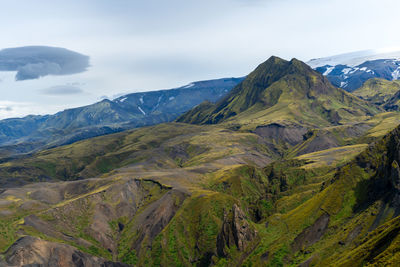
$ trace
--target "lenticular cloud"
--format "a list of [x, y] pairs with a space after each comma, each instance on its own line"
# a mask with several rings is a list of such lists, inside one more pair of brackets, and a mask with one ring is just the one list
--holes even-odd
[[89, 66], [89, 57], [73, 51], [62, 48], [42, 46], [25, 46], [27, 47], [9, 48], [0, 50], [0, 71], [17, 71], [16, 80], [22, 80], [37, 79], [44, 76], [51, 75], [66, 75], [80, 73], [86, 71]]

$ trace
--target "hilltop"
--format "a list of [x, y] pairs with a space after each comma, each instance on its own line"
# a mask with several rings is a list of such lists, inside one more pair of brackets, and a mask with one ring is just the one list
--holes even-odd
[[276, 57], [272, 57], [260, 65], [251, 73], [225, 97], [214, 105], [204, 104], [199, 106], [178, 118], [177, 122], [187, 122], [197, 124], [211, 124], [234, 121], [242, 126], [250, 127], [254, 125], [264, 125], [274, 123], [291, 123], [317, 127], [342, 124], [353, 120], [357, 117], [376, 115], [377, 110], [345, 91], [331, 85], [327, 79], [304, 63], [296, 59], [286, 61]]

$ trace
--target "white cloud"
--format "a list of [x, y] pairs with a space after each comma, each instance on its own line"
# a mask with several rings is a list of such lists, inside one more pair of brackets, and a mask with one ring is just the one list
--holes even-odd
[[7, 101], [0, 101], [0, 119], [2, 119], [12, 117], [20, 117], [25, 115], [39, 112], [32, 103], [19, 102]]
[[50, 104], [45, 106], [39, 106], [35, 103], [26, 102], [4, 101], [0, 101], [0, 119], [11, 118], [23, 117], [29, 114], [41, 115], [52, 114], [57, 112], [72, 107], [68, 104], [60, 105], [54, 105]]

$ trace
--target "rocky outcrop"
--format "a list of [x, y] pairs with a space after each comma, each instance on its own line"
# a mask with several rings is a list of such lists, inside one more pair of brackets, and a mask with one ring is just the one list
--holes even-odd
[[294, 240], [292, 247], [293, 252], [295, 252], [301, 250], [310, 246], [319, 241], [325, 233], [328, 228], [330, 218], [330, 214], [325, 213], [317, 219], [313, 224], [302, 231]]
[[[358, 166], [372, 173], [372, 177], [367, 181], [360, 181], [357, 186], [358, 190], [359, 190], [365, 186], [367, 194], [359, 196], [357, 200], [356, 209], [363, 209], [375, 201], [380, 200], [388, 204], [395, 209], [394, 217], [400, 215], [400, 168], [399, 164], [400, 160], [400, 127], [398, 127], [378, 142], [372, 145], [363, 153], [356, 158]], [[381, 218], [381, 213], [377, 218], [377, 219]], [[376, 221], [377, 225], [375, 227], [381, 223]]]
[[392, 167], [390, 181], [394, 191], [393, 204], [396, 207], [400, 207], [400, 168], [398, 163], [395, 159], [392, 163]]
[[0, 262], [0, 266], [30, 266], [53, 267], [98, 267], [128, 267], [129, 265], [117, 262], [112, 262], [102, 258], [96, 257], [80, 251], [68, 245], [45, 241], [31, 236], [27, 236], [22, 238], [21, 238], [12, 245], [7, 251], [4, 256], [5, 263]]
[[287, 126], [276, 123], [273, 123], [268, 125], [262, 126], [258, 126], [255, 131], [256, 134], [269, 141], [273, 141], [277, 142], [282, 141], [289, 144], [289, 145], [293, 146], [303, 141], [303, 135], [307, 132], [307, 128], [296, 125], [291, 125]]
[[331, 132], [322, 130], [313, 130], [308, 132], [308, 133], [304, 135], [304, 142], [297, 153], [297, 155], [301, 155], [310, 153], [323, 150], [340, 146], [340, 141], [339, 141], [337, 136], [336, 136]]
[[177, 189], [173, 189], [165, 194], [165, 195], [158, 200], [154, 202], [147, 207], [137, 216], [135, 225], [133, 228], [132, 232], [136, 233], [137, 238], [133, 242], [132, 246], [135, 250], [137, 254], [140, 254], [141, 248], [147, 245], [149, 246], [154, 239], [165, 227], [169, 223], [176, 213], [181, 206], [183, 202], [188, 196], [187, 194]]
[[235, 247], [240, 251], [245, 251], [249, 244], [255, 239], [257, 235], [257, 231], [252, 227], [246, 219], [244, 212], [235, 204], [234, 204], [231, 212], [224, 214], [224, 219], [221, 232], [217, 235], [217, 255], [221, 257], [226, 257], [228, 254], [227, 248]]

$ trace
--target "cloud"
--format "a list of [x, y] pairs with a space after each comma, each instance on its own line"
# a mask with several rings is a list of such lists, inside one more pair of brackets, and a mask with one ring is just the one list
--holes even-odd
[[8, 112], [13, 111], [13, 108], [10, 106], [0, 106], [0, 111], [7, 111]]
[[14, 117], [22, 117], [23, 115], [32, 113], [32, 111], [36, 111], [34, 105], [30, 103], [23, 102], [5, 101], [0, 101], [0, 120], [7, 118]]
[[46, 106], [44, 105], [39, 105], [36, 103], [30, 102], [26, 102], [4, 101], [0, 100], [0, 120], [11, 118], [19, 118], [24, 117], [30, 114], [40, 115], [51, 114], [55, 114], [55, 113], [68, 108], [71, 108], [71, 105], [66, 104], [62, 105], [53, 105], [51, 104]]
[[0, 71], [17, 71], [15, 78], [17, 81], [35, 79], [49, 75], [64, 75], [80, 73], [86, 71], [89, 66], [89, 57], [73, 51], [62, 48], [42, 46], [25, 46], [27, 47], [9, 48], [0, 50]]
[[80, 88], [76, 86], [70, 85], [56, 85], [58, 86], [54, 86], [41, 90], [42, 93], [48, 95], [68, 95], [79, 94], [83, 93], [83, 90]]

